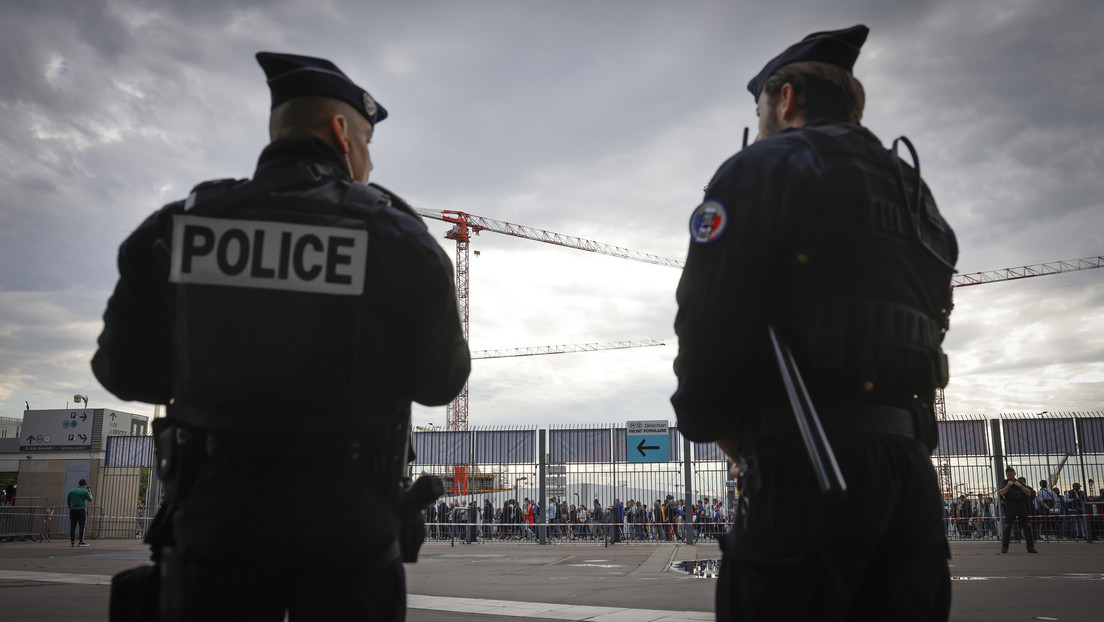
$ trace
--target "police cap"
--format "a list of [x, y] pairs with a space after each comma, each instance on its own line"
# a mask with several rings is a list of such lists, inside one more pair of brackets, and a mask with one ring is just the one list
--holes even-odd
[[266, 75], [271, 93], [272, 109], [293, 98], [308, 96], [320, 96], [338, 100], [349, 104], [359, 112], [374, 126], [387, 117], [388, 113], [366, 90], [352, 82], [336, 65], [325, 59], [298, 55], [266, 52], [257, 52], [256, 57]]
[[850, 28], [840, 30], [819, 32], [808, 35], [801, 41], [792, 45], [765, 65], [763, 69], [748, 83], [748, 90], [757, 100], [767, 79], [776, 71], [789, 64], [808, 61], [820, 62], [838, 66], [851, 71], [870, 30], [865, 25], [857, 25]]

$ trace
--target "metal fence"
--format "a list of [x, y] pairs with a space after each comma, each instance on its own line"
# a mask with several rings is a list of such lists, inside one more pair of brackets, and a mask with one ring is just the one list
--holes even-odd
[[[128, 436], [114, 435], [107, 438], [104, 463], [99, 481], [100, 488], [94, 491], [95, 503], [86, 507], [85, 539], [143, 538], [159, 500], [160, 485], [153, 473], [153, 444], [151, 436]], [[68, 537], [70, 530], [70, 513], [64, 499], [58, 504], [51, 504], [47, 497], [17, 497], [15, 505], [0, 507], [0, 540], [49, 540], [53, 537]]]
[[[540, 537], [540, 530], [526, 527], [524, 503], [535, 500], [543, 512], [533, 524], [550, 523], [545, 537], [588, 540], [603, 532], [612, 539], [643, 535], [648, 540], [663, 539], [671, 529], [681, 538], [687, 533], [714, 535], [717, 521], [723, 526], [731, 522], [737, 493], [728, 476], [729, 463], [713, 443], [688, 443], [672, 425], [668, 430], [669, 455], [662, 461], [645, 463], [630, 461], [629, 428], [623, 424], [573, 426], [478, 428], [465, 431], [422, 430], [414, 433], [415, 460], [412, 472], [438, 475], [446, 484], [445, 510], [438, 505], [428, 512], [431, 537], [467, 537], [468, 529], [455, 526], [470, 520], [480, 525], [472, 531], [476, 537]], [[1100, 506], [1091, 503], [1104, 497], [1096, 485], [1104, 471], [1104, 413], [1003, 414], [993, 420], [980, 415], [957, 416], [939, 423], [940, 443], [931, 459], [942, 480], [948, 538], [955, 539], [1000, 538], [1002, 509], [998, 493], [1008, 464], [1035, 489], [1043, 479], [1063, 496], [1062, 518], [1038, 516], [1038, 529], [1048, 537], [1082, 539], [1102, 536]], [[626, 524], [623, 508], [631, 501], [634, 506], [643, 503], [647, 513], [642, 529]], [[664, 527], [665, 513], [655, 508], [672, 494], [680, 508], [674, 528]], [[502, 514], [509, 502], [522, 506], [520, 527]], [[544, 519], [549, 502], [569, 506], [567, 522], [556, 514]], [[618, 527], [594, 530], [594, 515]], [[1073, 498], [1066, 502], [1076, 483], [1083, 496], [1080, 504]], [[576, 522], [580, 506], [587, 508], [585, 527]], [[713, 506], [707, 520], [698, 510], [700, 500], [703, 507]], [[476, 510], [470, 517], [463, 509], [474, 502]], [[489, 503], [494, 510], [489, 519], [483, 509]]]
[[[547, 426], [477, 427], [464, 431], [422, 430], [413, 432], [414, 461], [410, 473], [438, 475], [446, 484], [446, 495], [427, 511], [429, 537], [466, 538], [470, 520], [474, 538], [533, 538], [539, 541], [608, 539], [627, 541], [649, 541], [716, 536], [730, 524], [737, 499], [727, 460], [713, 443], [690, 443], [671, 425], [663, 437], [644, 448], [625, 424]], [[1000, 538], [1002, 512], [999, 495], [1006, 465], [1013, 465], [1034, 489], [1044, 479], [1065, 498], [1077, 483], [1085, 502], [1063, 502], [1060, 514], [1034, 517], [1035, 531], [1045, 538], [1089, 539], [1104, 536], [1104, 492], [1097, 486], [1104, 474], [1104, 413], [1003, 414], [993, 420], [980, 415], [957, 416], [939, 423], [940, 444], [931, 458], [943, 485], [947, 532], [950, 539]], [[142, 538], [156, 508], [160, 486], [154, 474], [152, 437], [109, 437], [101, 488], [89, 513], [87, 538]], [[18, 509], [0, 508], [0, 538], [30, 538], [69, 533], [68, 510], [21, 498]], [[639, 462], [635, 452], [661, 445], [668, 449], [661, 461]], [[668, 495], [679, 509], [671, 517], [664, 507]], [[528, 523], [526, 501], [539, 508]], [[549, 517], [548, 508], [553, 499], [558, 511]], [[638, 519], [629, 508], [642, 508]], [[793, 459], [806, 459], [799, 451]]]

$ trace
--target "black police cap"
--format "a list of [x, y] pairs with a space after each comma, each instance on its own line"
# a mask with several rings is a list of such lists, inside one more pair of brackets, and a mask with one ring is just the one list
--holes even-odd
[[808, 35], [801, 41], [789, 47], [769, 62], [748, 84], [748, 89], [757, 101], [765, 83], [772, 74], [784, 66], [792, 63], [810, 61], [832, 64], [851, 71], [869, 32], [865, 25], [857, 25], [850, 28], [840, 30], [819, 32]]
[[333, 63], [324, 59], [299, 55], [265, 52], [257, 52], [256, 57], [266, 75], [271, 93], [272, 109], [293, 98], [308, 96], [321, 96], [345, 102], [357, 110], [374, 126], [387, 117], [388, 113], [367, 91], [354, 83]]

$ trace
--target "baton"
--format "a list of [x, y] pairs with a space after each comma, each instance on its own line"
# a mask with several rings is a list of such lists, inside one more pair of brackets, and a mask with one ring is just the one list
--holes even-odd
[[776, 332], [773, 325], [768, 325], [768, 331], [781, 375], [795, 418], [812, 465], [817, 482], [824, 495], [842, 496], [846, 492], [847, 486], [834, 454], [806, 388], [792, 353]]

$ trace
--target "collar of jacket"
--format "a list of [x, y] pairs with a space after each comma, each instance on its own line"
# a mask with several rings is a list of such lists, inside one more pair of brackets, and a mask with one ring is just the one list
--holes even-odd
[[334, 148], [320, 138], [313, 136], [296, 136], [275, 140], [265, 147], [259, 157], [254, 179], [263, 179], [267, 174], [297, 163], [306, 164], [322, 177], [347, 181], [351, 180], [344, 161]]

